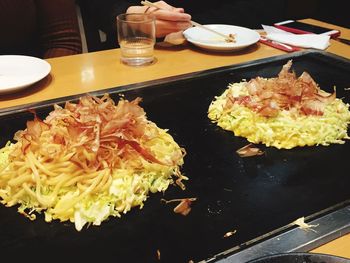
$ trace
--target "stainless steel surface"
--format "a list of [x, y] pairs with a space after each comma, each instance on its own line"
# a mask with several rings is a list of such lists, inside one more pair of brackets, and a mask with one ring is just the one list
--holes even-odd
[[[244, 245], [249, 246], [249, 242], [238, 247], [232, 248], [231, 250], [219, 255], [216, 257], [203, 262], [237, 263], [243, 263], [261, 257], [274, 254], [290, 252], [306, 252], [330, 241], [334, 239], [342, 236], [350, 232], [350, 205], [325, 215], [317, 219], [308, 222], [308, 224], [319, 225], [312, 230], [306, 231], [296, 226], [292, 229], [240, 251], [241, 252], [233, 253]], [[278, 232], [291, 226], [289, 225], [284, 227], [273, 232]], [[258, 240], [251, 240], [251, 244], [257, 242]], [[266, 235], [272, 235], [275, 233], [270, 233]], [[263, 236], [257, 239], [265, 238]]]

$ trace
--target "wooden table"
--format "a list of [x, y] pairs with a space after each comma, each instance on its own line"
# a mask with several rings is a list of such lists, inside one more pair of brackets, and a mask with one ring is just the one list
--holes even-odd
[[[47, 60], [52, 65], [52, 70], [49, 77], [38, 83], [31, 88], [16, 94], [1, 96], [0, 101], [0, 109], [13, 106], [18, 105], [76, 94], [84, 93], [102, 89], [161, 78], [228, 65], [274, 56], [285, 54], [285, 52], [270, 47], [259, 43], [239, 52], [231, 53], [210, 53], [189, 45], [178, 47], [167, 48], [157, 47], [155, 54], [157, 58], [157, 62], [153, 65], [146, 67], [134, 68], [123, 65], [119, 61], [120, 50], [116, 49], [50, 59]], [[332, 40], [331, 46], [326, 50], [345, 57], [350, 58], [350, 47], [342, 43]], [[342, 37], [350, 39], [350, 30], [344, 28], [333, 26], [342, 31]], [[311, 19], [305, 21], [331, 26]]]
[[[123, 65], [119, 61], [120, 50], [116, 49], [51, 59], [46, 60], [52, 65], [52, 70], [49, 77], [36, 84], [31, 88], [15, 94], [1, 96], [0, 101], [0, 109], [35, 102], [78, 94], [130, 84], [199, 71], [259, 59], [285, 54], [285, 52], [275, 49], [260, 43], [257, 44], [236, 53], [212, 53], [201, 50], [190, 45], [180, 46], [167, 48], [159, 46], [156, 49], [155, 53], [157, 60], [156, 64], [146, 67], [134, 68]], [[314, 252], [331, 254], [350, 258], [350, 233], [311, 251]], [[331, 39], [331, 45], [327, 51], [350, 59], [350, 46]], [[302, 21], [314, 24], [339, 29], [341, 32], [341, 37], [350, 39], [350, 29], [340, 27], [311, 19], [306, 19]]]

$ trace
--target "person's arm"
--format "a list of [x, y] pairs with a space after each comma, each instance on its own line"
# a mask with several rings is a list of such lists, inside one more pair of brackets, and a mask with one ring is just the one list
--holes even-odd
[[157, 20], [156, 23], [156, 31], [157, 37], [163, 37], [169, 33], [183, 30], [191, 26], [190, 22], [191, 16], [185, 13], [183, 8], [176, 8], [163, 1], [153, 2], [166, 10], [156, 10], [154, 7], [150, 8], [140, 5], [140, 0], [89, 0], [86, 4], [88, 5], [89, 9], [94, 11], [95, 17], [99, 24], [99, 28], [107, 34], [111, 41], [115, 46], [117, 45], [116, 34], [116, 16], [123, 13], [142, 13], [146, 12], [148, 13], [152, 12], [155, 16]]
[[36, 0], [38, 13], [37, 13], [39, 25], [39, 42], [43, 52], [42, 57], [47, 58], [69, 55], [78, 54], [82, 52], [82, 46], [76, 11], [75, 0]]
[[153, 14], [156, 19], [156, 34], [157, 38], [164, 37], [168, 34], [181, 31], [191, 27], [191, 15], [185, 13], [183, 8], [174, 7], [170, 5], [163, 1], [154, 2], [159, 8], [144, 6], [131, 6], [127, 9], [127, 13], [142, 13]]

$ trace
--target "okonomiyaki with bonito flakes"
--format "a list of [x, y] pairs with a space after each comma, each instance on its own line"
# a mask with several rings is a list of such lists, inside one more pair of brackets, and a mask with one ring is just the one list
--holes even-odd
[[299, 146], [306, 146], [338, 144], [343, 144], [349, 137], [347, 131], [350, 119], [349, 104], [345, 103], [341, 99], [336, 97], [336, 88], [330, 93], [323, 91], [306, 70], [298, 77], [295, 72], [291, 70], [293, 60], [289, 60], [282, 68], [277, 77], [271, 78], [256, 77], [248, 81], [244, 80], [238, 83], [230, 83], [225, 91], [220, 95], [214, 98], [209, 107], [208, 112], [208, 118], [225, 130], [231, 131], [237, 136], [245, 137], [251, 143], [260, 143], [278, 148], [290, 149]]
[[8, 207], [17, 205], [20, 213], [34, 220], [37, 214], [43, 214], [47, 223], [53, 220], [72, 221], [79, 232], [86, 225], [99, 225], [110, 217], [120, 217], [136, 206], [142, 208], [150, 193], [163, 192], [168, 189], [170, 184], [175, 183], [184, 188], [182, 180], [187, 178], [181, 174], [180, 169], [184, 161], [185, 150], [177, 144], [167, 130], [159, 128], [155, 123], [147, 119], [144, 109], [139, 105], [141, 98], [130, 101], [121, 98], [116, 104], [106, 93], [102, 98], [88, 95], [80, 98], [77, 103], [67, 102], [64, 107], [57, 105], [44, 120], [39, 119], [34, 112], [34, 120], [28, 120], [25, 129], [15, 133], [13, 142], [8, 142], [0, 151], [0, 202]]

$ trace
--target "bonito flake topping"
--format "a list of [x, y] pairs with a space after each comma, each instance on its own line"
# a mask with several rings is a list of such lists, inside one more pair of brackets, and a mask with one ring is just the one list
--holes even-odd
[[7, 206], [19, 205], [18, 211], [34, 220], [36, 213], [44, 213], [46, 221], [50, 222], [55, 219], [74, 222], [76, 229], [80, 230], [87, 224], [99, 225], [110, 216], [120, 216], [136, 206], [142, 208], [149, 194], [165, 191], [174, 180], [183, 187], [182, 179], [187, 179], [180, 172], [185, 152], [174, 140], [168, 132], [147, 119], [145, 111], [139, 106], [140, 98], [130, 101], [121, 99], [117, 104], [106, 94], [100, 98], [88, 95], [80, 98], [77, 103], [67, 102], [63, 108], [55, 104], [53, 111], [42, 121], [34, 114], [34, 120], [28, 121], [26, 129], [17, 132], [14, 137], [15, 143], [8, 142], [0, 151], [0, 198], [2, 203]]
[[343, 144], [345, 139], [349, 139], [347, 129], [350, 119], [349, 105], [336, 97], [336, 92], [328, 93], [322, 90], [307, 72], [303, 72], [298, 78], [295, 73], [290, 71], [292, 64], [291, 60], [282, 67], [281, 71], [276, 78], [266, 78], [258, 77], [238, 83], [231, 83], [222, 95], [216, 97], [211, 103], [208, 110], [208, 117], [219, 126], [226, 130], [233, 131], [235, 135], [245, 137], [252, 143], [260, 143], [278, 148], [290, 149], [299, 146], [328, 145], [332, 143]]

